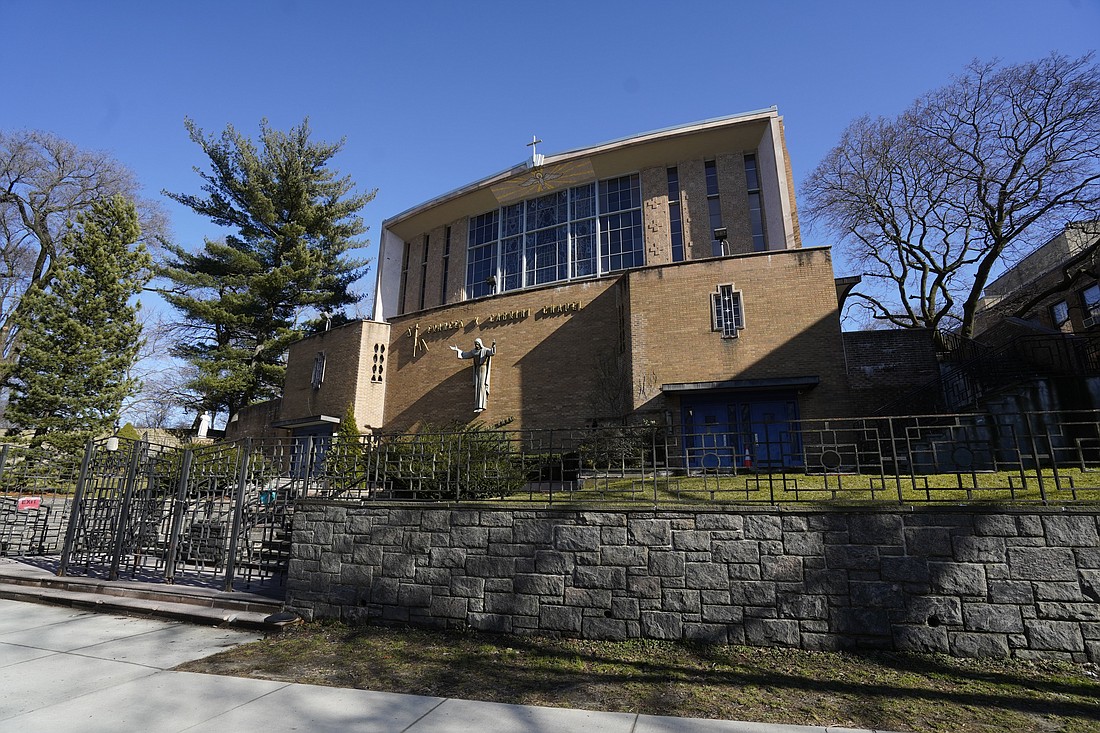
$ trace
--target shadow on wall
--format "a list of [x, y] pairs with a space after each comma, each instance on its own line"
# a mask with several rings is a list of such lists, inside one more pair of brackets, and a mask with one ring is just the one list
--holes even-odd
[[[780, 619], [815, 610], [828, 625], [829, 636], [802, 632], [802, 647], [826, 650], [883, 649], [924, 653], [944, 653], [960, 657], [998, 658], [1039, 653], [1044, 656], [1084, 662], [1089, 653], [1079, 622], [1083, 605], [1100, 601], [1100, 572], [1079, 571], [1075, 548], [1093, 547], [1097, 537], [1096, 521], [1092, 516], [956, 513], [929, 511], [907, 517], [884, 513], [849, 516], [823, 514], [813, 518], [824, 540], [819, 558], [805, 557], [804, 594], [780, 594], [777, 600]], [[750, 643], [767, 642], [767, 635], [754, 637], [747, 625]], [[815, 598], [826, 602], [826, 608], [811, 609]]]

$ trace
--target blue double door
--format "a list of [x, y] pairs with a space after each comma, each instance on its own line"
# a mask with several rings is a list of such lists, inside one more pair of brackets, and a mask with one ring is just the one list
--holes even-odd
[[682, 398], [681, 404], [686, 464], [691, 469], [726, 470], [749, 468], [780, 468], [802, 466], [801, 443], [796, 428], [798, 404], [794, 394], [776, 392], [744, 394], [712, 394]]

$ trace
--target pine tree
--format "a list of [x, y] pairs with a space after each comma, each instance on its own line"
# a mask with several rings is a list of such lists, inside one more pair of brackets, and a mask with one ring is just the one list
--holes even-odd
[[11, 396], [6, 416], [17, 427], [35, 430], [34, 445], [45, 441], [62, 448], [76, 448], [88, 438], [106, 431], [116, 422], [123, 399], [138, 386], [128, 375], [140, 343], [141, 328], [137, 318], [138, 305], [130, 303], [149, 279], [150, 258], [143, 246], [134, 246], [142, 234], [133, 202], [120, 195], [94, 202], [88, 212], [80, 215], [64, 236], [65, 254], [58, 259], [56, 280], [47, 288], [34, 287], [24, 296], [26, 306], [16, 315], [23, 339], [11, 377]]
[[190, 252], [180, 246], [168, 246], [170, 256], [158, 272], [174, 283], [164, 296], [183, 316], [184, 335], [173, 351], [191, 363], [196, 373], [190, 384], [201, 407], [215, 411], [224, 407], [231, 415], [245, 405], [277, 395], [283, 385], [285, 348], [326, 314], [338, 322], [346, 318], [342, 310], [360, 299], [350, 288], [366, 271], [366, 261], [352, 257], [348, 252], [366, 244], [356, 238], [367, 230], [357, 213], [375, 194], [355, 194], [353, 181], [330, 168], [330, 162], [343, 145], [311, 141], [308, 120], [284, 133], [261, 123], [260, 149], [230, 126], [218, 137], [208, 137], [189, 119], [187, 130], [211, 161], [211, 171], [202, 173], [204, 196], [164, 192], [171, 198], [233, 232], [222, 242], [207, 241], [199, 252]]
[[330, 449], [326, 462], [327, 470], [334, 480], [346, 486], [354, 484], [356, 480], [355, 474], [359, 469], [364, 453], [361, 433], [356, 420], [354, 405], [350, 402], [337, 428], [334, 445]]

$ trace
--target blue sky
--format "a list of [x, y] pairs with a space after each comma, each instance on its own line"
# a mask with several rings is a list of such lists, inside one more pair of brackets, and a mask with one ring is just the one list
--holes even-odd
[[[972, 58], [1025, 61], [1056, 51], [1075, 56], [1092, 50], [1100, 37], [1100, 0], [926, 0], [908, 2], [760, 0], [753, 2], [562, 0], [554, 2], [406, 2], [181, 0], [177, 2], [0, 0], [0, 25], [6, 29], [0, 55], [5, 73], [0, 129], [47, 129], [85, 148], [107, 151], [134, 170], [151, 198], [163, 189], [197, 194], [201, 182], [192, 169], [206, 162], [182, 127], [186, 115], [210, 133], [230, 125], [255, 136], [261, 117], [284, 130], [308, 116], [318, 140], [347, 139], [334, 164], [363, 190], [378, 188], [378, 196], [363, 212], [375, 244], [381, 221], [429, 198], [522, 161], [533, 133], [544, 141], [539, 151], [553, 153], [660, 128], [777, 105], [784, 118], [797, 186], [831, 147], [849, 121], [860, 115], [893, 115], [925, 91], [943, 85]], [[188, 247], [224, 235], [217, 227], [165, 199], [175, 240]], [[803, 236], [806, 245], [831, 244], [812, 229]], [[851, 274], [853, 267], [840, 260], [836, 275]], [[373, 271], [361, 290], [373, 289]]]

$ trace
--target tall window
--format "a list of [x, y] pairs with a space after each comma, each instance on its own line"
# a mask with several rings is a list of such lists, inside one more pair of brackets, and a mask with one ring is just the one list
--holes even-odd
[[425, 305], [428, 265], [429, 243], [429, 235], [425, 235], [423, 245], [421, 267], [421, 274], [419, 300], [419, 309], [423, 310]]
[[1084, 308], [1084, 326], [1090, 327], [1100, 322], [1100, 284], [1094, 283], [1081, 292], [1081, 297]]
[[1051, 306], [1050, 310], [1052, 323], [1053, 327], [1060, 330], [1069, 322], [1069, 309], [1067, 300], [1061, 300]]
[[448, 277], [451, 242], [451, 226], [445, 227], [444, 244], [444, 248], [442, 264], [442, 271], [441, 286], [440, 303], [444, 305], [447, 303]]
[[[712, 235], [715, 230], [723, 228], [716, 161], [712, 160], [704, 162], [710, 230]], [[712, 238], [712, 256], [723, 256], [723, 242]]]
[[466, 292], [467, 298], [477, 298], [493, 294], [496, 290], [496, 275], [498, 243], [498, 211], [491, 212], [470, 218], [469, 248], [467, 269]]
[[409, 242], [404, 242], [401, 275], [401, 281], [399, 298], [400, 302], [400, 309], [402, 313], [406, 311], [405, 303], [407, 295], [407, 286], [410, 251], [411, 247]]
[[745, 155], [744, 160], [748, 194], [748, 204], [750, 223], [752, 233], [753, 251], [763, 251], [767, 249], [763, 216], [761, 194], [757, 164], [755, 155]]
[[311, 377], [311, 383], [312, 389], [316, 390], [320, 389], [325, 377], [326, 355], [323, 351], [316, 352]]
[[667, 171], [669, 219], [672, 257], [673, 262], [680, 262], [684, 260], [684, 248], [682, 218], [678, 177], [678, 169], [670, 166]]
[[715, 293], [711, 293], [712, 325], [712, 330], [720, 332], [724, 338], [737, 338], [739, 330], [744, 328], [744, 321], [741, 296], [741, 292], [734, 289], [733, 284], [724, 284], [718, 286]]
[[601, 272], [609, 272], [644, 265], [644, 247], [642, 236], [641, 195], [638, 175], [633, 175], [601, 182], [599, 199], [600, 211]]
[[603, 273], [644, 265], [644, 249], [639, 176], [635, 174], [556, 191], [471, 218], [466, 289], [467, 298], [475, 298], [536, 285], [592, 276]]

